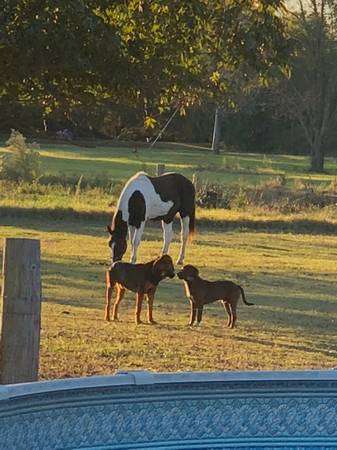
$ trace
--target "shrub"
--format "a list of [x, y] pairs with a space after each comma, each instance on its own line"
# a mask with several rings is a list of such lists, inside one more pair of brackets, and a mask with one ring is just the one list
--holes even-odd
[[35, 149], [39, 148], [37, 143], [27, 144], [24, 136], [18, 131], [12, 129], [10, 137], [6, 143], [10, 152], [2, 156], [0, 163], [0, 177], [7, 180], [16, 181], [25, 181], [30, 182], [38, 179], [40, 175], [40, 153]]
[[337, 177], [334, 177], [334, 179], [332, 179], [329, 187], [329, 191], [335, 193], [337, 193]]
[[232, 189], [226, 185], [214, 183], [204, 182], [197, 182], [195, 179], [196, 191], [196, 202], [198, 206], [205, 208], [219, 208], [230, 209], [230, 205], [233, 195]]
[[268, 179], [261, 183], [261, 188], [270, 189], [276, 189], [283, 188], [286, 186], [287, 182], [286, 176], [282, 174], [278, 174], [280, 175], [277, 175]]
[[245, 189], [241, 187], [240, 187], [238, 191], [234, 197], [233, 198], [230, 205], [232, 209], [245, 209], [250, 203], [248, 195]]

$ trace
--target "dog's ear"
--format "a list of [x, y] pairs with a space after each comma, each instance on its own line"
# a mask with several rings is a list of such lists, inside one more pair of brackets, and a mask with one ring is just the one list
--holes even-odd
[[199, 271], [196, 267], [191, 265], [188, 265], [184, 267], [185, 271], [187, 274], [186, 280], [187, 279], [191, 281], [197, 277], [199, 276]]
[[152, 263], [152, 272], [156, 275], [161, 276], [164, 271], [165, 273], [165, 269], [166, 269], [164, 261], [162, 260], [162, 256], [164, 255], [159, 255]]
[[163, 255], [160, 255], [156, 257], [157, 258], [152, 261], [152, 269], [153, 273], [156, 273], [158, 271], [158, 267], [160, 264], [161, 256]]
[[110, 225], [108, 225], [106, 226], [107, 232], [111, 235], [113, 235], [113, 233], [112, 229]]

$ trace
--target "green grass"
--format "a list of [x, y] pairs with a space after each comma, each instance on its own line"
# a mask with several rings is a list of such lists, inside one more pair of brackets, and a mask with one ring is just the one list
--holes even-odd
[[[207, 150], [201, 150], [193, 148], [180, 147], [168, 149], [158, 148], [141, 148], [136, 156], [133, 152], [133, 148], [100, 147], [92, 148], [86, 148], [69, 145], [51, 145], [41, 144], [42, 167], [44, 171], [53, 174], [76, 174], [91, 177], [99, 175], [107, 175], [116, 181], [123, 180], [131, 176], [136, 172], [144, 169], [154, 173], [158, 163], [165, 163], [167, 170], [177, 170], [189, 176], [196, 172], [200, 172], [203, 180], [222, 182], [230, 184], [239, 182], [245, 185], [256, 185], [275, 175], [280, 174], [286, 175], [290, 183], [299, 178], [316, 182], [329, 183], [337, 174], [337, 159], [327, 158], [326, 169], [328, 174], [312, 174], [308, 172], [309, 161], [307, 157], [287, 155], [270, 155], [243, 153], [228, 153], [218, 156]], [[0, 154], [6, 150], [0, 147]]]
[[[202, 328], [187, 328], [189, 307], [181, 282], [177, 279], [162, 282], [157, 293], [154, 312], [159, 324], [155, 326], [145, 325], [135, 326], [133, 322], [134, 296], [129, 292], [121, 305], [119, 323], [107, 323], [103, 321], [104, 299], [104, 271], [109, 261], [109, 254], [106, 239], [100, 226], [37, 220], [29, 221], [24, 219], [19, 221], [9, 220], [0, 227], [1, 236], [40, 238], [42, 243], [43, 294], [41, 356], [41, 379], [111, 373], [118, 369], [146, 369], [159, 371], [202, 370], [246, 370], [331, 368], [337, 365], [337, 335], [336, 274], [337, 236], [255, 232], [233, 232], [221, 233], [204, 229], [199, 231], [195, 242], [189, 246], [187, 260], [199, 267], [203, 276], [210, 279], [229, 278], [244, 285], [248, 301], [254, 302], [256, 306], [239, 305], [237, 329], [230, 330], [225, 327], [225, 315], [221, 304], [212, 304], [206, 310]], [[143, 261], [155, 257], [161, 248], [160, 230], [148, 228], [138, 256]], [[172, 245], [172, 257], [178, 257], [178, 242]]]
[[[319, 189], [325, 189], [334, 181], [336, 185], [337, 166], [336, 159], [327, 159], [327, 174], [312, 174], [307, 171], [308, 159], [302, 156], [282, 155], [267, 156], [262, 154], [229, 154], [216, 156], [209, 151], [186, 147], [166, 149], [140, 148], [138, 156], [134, 154], [132, 148], [99, 147], [93, 148], [86, 148], [68, 145], [53, 145], [41, 144], [41, 152], [43, 173], [54, 178], [53, 184], [31, 186], [16, 184], [6, 187], [0, 183], [0, 208], [6, 208], [14, 211], [19, 208], [34, 210], [40, 209], [58, 211], [64, 209], [90, 213], [111, 213], [110, 202], [115, 203], [123, 182], [138, 171], [144, 170], [151, 174], [155, 173], [157, 163], [165, 163], [166, 169], [178, 171], [190, 177], [195, 173], [199, 182], [216, 182], [224, 184], [228, 189], [231, 185], [240, 186], [273, 185], [279, 175], [285, 176], [287, 186], [292, 187], [300, 181], [314, 185]], [[64, 187], [54, 181], [65, 182], [70, 176], [73, 181], [73, 187]], [[84, 183], [77, 193], [74, 186], [83, 174]], [[94, 186], [96, 180], [105, 180], [105, 189]], [[5, 147], [0, 147], [0, 154], [6, 151]], [[91, 183], [91, 187], [85, 187], [86, 182]], [[106, 187], [111, 179], [111, 188]]]

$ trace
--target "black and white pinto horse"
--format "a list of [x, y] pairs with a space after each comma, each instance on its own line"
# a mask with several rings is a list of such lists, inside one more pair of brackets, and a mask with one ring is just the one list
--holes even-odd
[[162, 224], [164, 241], [162, 253], [167, 254], [173, 235], [172, 225], [174, 217], [179, 213], [181, 222], [181, 248], [177, 263], [183, 264], [188, 236], [194, 232], [195, 220], [195, 189], [191, 181], [179, 173], [169, 173], [156, 177], [151, 177], [143, 172], [139, 172], [128, 181], [121, 192], [112, 222], [107, 228], [110, 234], [109, 245], [111, 249], [113, 262], [121, 260], [127, 249], [127, 235], [129, 231], [129, 239], [132, 247], [131, 262], [135, 264], [137, 257], [137, 250], [141, 240], [146, 220], [161, 220]]

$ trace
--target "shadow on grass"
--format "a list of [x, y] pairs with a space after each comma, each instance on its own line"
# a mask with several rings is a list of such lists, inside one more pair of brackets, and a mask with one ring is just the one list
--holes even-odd
[[[275, 345], [279, 348], [285, 348], [289, 350], [302, 351], [309, 353], [317, 353], [322, 354], [329, 357], [337, 357], [337, 345], [329, 345], [328, 349], [321, 345], [315, 342], [305, 345], [299, 342], [298, 344], [292, 344], [280, 342], [278, 341]], [[271, 345], [270, 341], [266, 339], [256, 338], [241, 336], [234, 336], [233, 339], [238, 341], [262, 345], [269, 347]]]
[[[1, 225], [34, 226], [35, 229], [55, 231], [64, 230], [70, 230], [81, 224], [81, 234], [92, 234], [92, 228], [89, 228], [85, 225], [95, 225], [96, 230], [94, 234], [98, 233], [99, 227], [104, 232], [106, 225], [111, 222], [112, 213], [104, 212], [93, 212], [77, 211], [71, 208], [34, 208], [12, 207], [0, 206]], [[308, 219], [280, 220], [241, 220], [224, 220], [203, 218], [197, 220], [197, 228], [203, 228], [220, 232], [233, 231], [237, 230], [242, 231], [260, 231], [274, 233], [282, 233], [287, 232], [303, 234], [337, 235], [337, 223]], [[158, 228], [158, 223], [148, 221], [147, 228]]]

